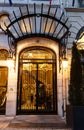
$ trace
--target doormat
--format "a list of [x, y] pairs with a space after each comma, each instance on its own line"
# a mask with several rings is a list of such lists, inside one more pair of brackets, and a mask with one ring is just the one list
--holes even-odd
[[58, 124], [52, 123], [11, 123], [7, 126], [10, 128], [49, 128], [62, 129], [67, 129], [67, 126], [63, 123], [56, 123]]

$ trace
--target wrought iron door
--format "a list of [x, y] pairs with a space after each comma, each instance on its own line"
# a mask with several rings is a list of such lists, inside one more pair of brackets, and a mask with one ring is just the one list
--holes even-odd
[[56, 113], [57, 111], [57, 99], [56, 82], [56, 62], [55, 64], [56, 59], [54, 58], [54, 54], [51, 52], [46, 51], [48, 50], [42, 50], [36, 49], [38, 50], [33, 50], [27, 51], [29, 50], [25, 50], [20, 54], [19, 67], [19, 73], [18, 88], [18, 92], [17, 109], [19, 114], [19, 112], [22, 113], [49, 113], [53, 112]]
[[41, 113], [46, 112], [44, 113], [49, 112], [56, 112], [55, 107], [56, 102], [54, 98], [56, 94], [54, 91], [53, 76], [54, 76], [53, 69], [53, 64], [49, 63], [23, 63], [20, 77], [20, 93], [19, 108], [20, 112], [37, 112], [38, 113], [43, 112]]

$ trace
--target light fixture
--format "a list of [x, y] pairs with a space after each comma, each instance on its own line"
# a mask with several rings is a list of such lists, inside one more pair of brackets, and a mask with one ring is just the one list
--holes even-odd
[[67, 82], [66, 81], [67, 77], [66, 73], [67, 74], [68, 60], [65, 55], [64, 58], [62, 60], [62, 99], [63, 103], [62, 106], [63, 114], [63, 118], [65, 115], [64, 114], [66, 110], [67, 100]]
[[62, 64], [63, 68], [67, 68], [68, 66], [68, 60], [65, 56], [62, 60]]
[[15, 68], [15, 61], [12, 59], [10, 57], [7, 61], [7, 65], [10, 71], [13, 72], [14, 72]]
[[8, 62], [7, 63], [8, 67], [14, 67], [14, 61], [10, 59], [6, 61]]

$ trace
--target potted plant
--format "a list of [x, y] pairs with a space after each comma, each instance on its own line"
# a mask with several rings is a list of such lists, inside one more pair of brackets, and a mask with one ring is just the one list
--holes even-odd
[[80, 52], [77, 48], [76, 44], [74, 43], [73, 42], [72, 53], [71, 68], [70, 74], [70, 78], [69, 93], [69, 101], [70, 105], [68, 107], [67, 105], [66, 112], [66, 121], [68, 126], [73, 128], [73, 130], [84, 130], [84, 87], [82, 83], [83, 78], [81, 77], [83, 77], [82, 74], [82, 69], [81, 56]]

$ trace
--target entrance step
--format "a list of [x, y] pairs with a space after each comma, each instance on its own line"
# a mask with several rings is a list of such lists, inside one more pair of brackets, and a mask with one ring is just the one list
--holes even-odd
[[9, 123], [8, 128], [44, 128], [42, 129], [46, 128], [59, 129], [67, 130], [68, 129], [65, 123], [65, 120], [63, 119], [61, 119], [61, 117], [57, 115], [19, 115], [21, 116], [17, 116], [13, 119], [11, 119], [13, 120]]

